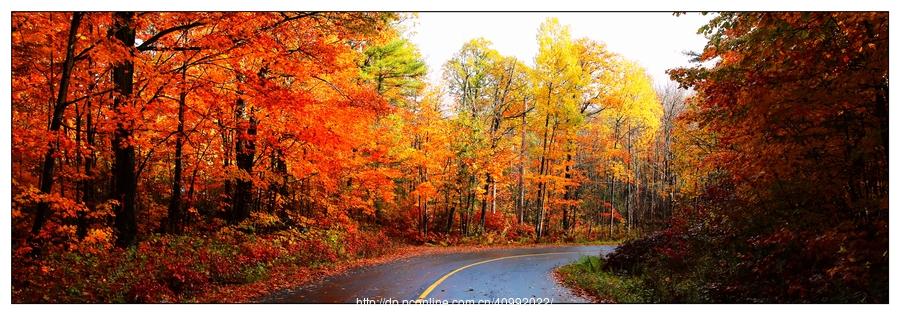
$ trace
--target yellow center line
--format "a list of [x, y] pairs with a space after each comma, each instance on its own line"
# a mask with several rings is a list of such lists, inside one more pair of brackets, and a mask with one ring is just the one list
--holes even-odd
[[586, 253], [582, 251], [569, 251], [567, 252], [554, 252], [550, 253], [528, 254], [509, 256], [501, 257], [477, 262], [466, 265], [458, 268], [444, 275], [433, 283], [424, 291], [418, 296], [417, 302], [421, 303], [432, 291], [444, 281], [454, 274], [468, 268], [479, 265], [500, 260], [515, 258], [539, 256], [554, 255], [561, 254]]

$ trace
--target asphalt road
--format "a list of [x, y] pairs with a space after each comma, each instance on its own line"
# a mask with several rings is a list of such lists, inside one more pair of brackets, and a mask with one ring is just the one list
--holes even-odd
[[581, 256], [605, 254], [613, 250], [615, 246], [572, 246], [568, 247], [555, 247], [500, 249], [463, 253], [441, 254], [414, 257], [383, 264], [352, 270], [346, 273], [322, 279], [305, 286], [276, 293], [260, 301], [266, 303], [402, 303], [420, 299], [427, 303], [483, 303], [488, 302], [588, 303], [589, 301], [574, 295], [567, 289], [559, 285], [552, 277], [551, 273], [554, 268], [575, 261]]

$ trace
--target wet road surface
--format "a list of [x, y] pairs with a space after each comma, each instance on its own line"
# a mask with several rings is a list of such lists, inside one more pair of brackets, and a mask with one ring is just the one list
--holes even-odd
[[[559, 247], [496, 249], [475, 252], [442, 254], [412, 257], [384, 264], [366, 267], [323, 279], [301, 287], [276, 293], [263, 299], [262, 303], [353, 303], [364, 302], [366, 298], [376, 302], [392, 299], [399, 303], [416, 300], [432, 285], [431, 291], [424, 298], [424, 302], [438, 302], [458, 300], [481, 301], [495, 301], [500, 299], [535, 298], [537, 302], [566, 303], [588, 303], [589, 301], [574, 295], [567, 289], [559, 285], [552, 277], [551, 273], [554, 268], [575, 261], [582, 256], [611, 253], [615, 246], [570, 246]], [[451, 276], [442, 279], [445, 275], [455, 271]]]

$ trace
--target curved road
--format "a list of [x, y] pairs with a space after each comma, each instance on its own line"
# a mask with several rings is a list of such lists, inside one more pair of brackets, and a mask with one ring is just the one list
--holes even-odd
[[554, 268], [575, 261], [582, 256], [611, 253], [615, 246], [570, 246], [557, 247], [498, 249], [464, 253], [443, 254], [413, 257], [384, 264], [366, 267], [323, 279], [302, 287], [277, 293], [263, 299], [262, 303], [402, 303], [422, 298], [425, 303], [481, 303], [511, 298], [534, 298], [543, 303], [588, 303], [589, 301], [574, 295], [568, 290], [562, 287], [552, 278], [551, 273]]

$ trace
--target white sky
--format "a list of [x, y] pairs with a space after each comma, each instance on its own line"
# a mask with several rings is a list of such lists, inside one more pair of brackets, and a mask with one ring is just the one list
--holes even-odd
[[434, 83], [440, 82], [442, 65], [470, 39], [483, 37], [491, 41], [494, 48], [504, 55], [511, 55], [532, 66], [537, 50], [536, 34], [540, 24], [548, 17], [557, 17], [562, 25], [569, 25], [572, 39], [586, 37], [606, 43], [608, 49], [638, 63], [646, 69], [657, 85], [669, 82], [665, 70], [688, 64], [689, 57], [684, 55], [683, 51], [700, 51], [707, 41], [695, 32], [712, 17], [693, 13], [676, 17], [669, 13], [497, 13], [419, 13], [419, 17], [407, 23], [409, 39], [418, 46], [429, 68], [429, 80]]

